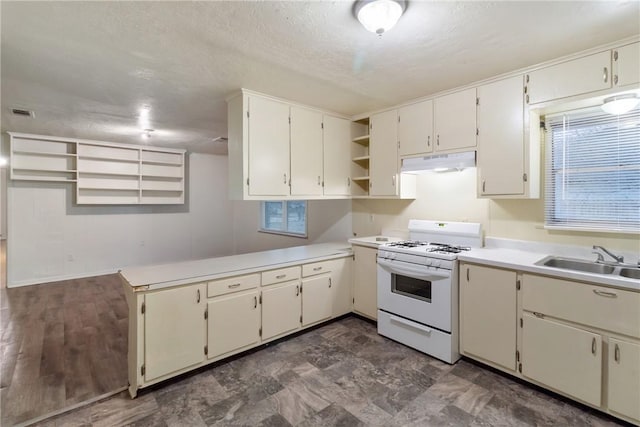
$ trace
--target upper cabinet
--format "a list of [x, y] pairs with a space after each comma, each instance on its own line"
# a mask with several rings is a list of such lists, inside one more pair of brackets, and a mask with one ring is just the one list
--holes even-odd
[[349, 120], [328, 115], [324, 115], [323, 124], [323, 158], [324, 196], [349, 196], [351, 193], [351, 123]]
[[323, 116], [320, 112], [291, 105], [290, 114], [291, 119], [290, 132], [291, 176], [291, 196], [308, 195], [321, 196], [323, 192], [322, 184], [323, 172], [323, 162], [318, 160], [323, 159], [323, 132], [322, 128]]
[[398, 138], [399, 144], [398, 153], [401, 157], [405, 156], [420, 155], [433, 152], [433, 100], [428, 100], [401, 107], [398, 111]]
[[528, 109], [525, 114], [523, 76], [521, 75], [477, 87], [478, 100], [477, 107], [478, 133], [477, 139], [478, 147], [477, 155], [478, 193], [479, 197], [528, 197], [535, 198], [539, 197], [539, 128], [534, 117], [532, 134], [529, 127], [530, 121]]
[[611, 71], [611, 50], [602, 52], [539, 69], [526, 74], [526, 78], [529, 105], [568, 97], [611, 88], [612, 84]]
[[398, 121], [397, 110], [391, 110], [370, 116], [370, 153], [371, 157], [370, 164], [370, 190], [369, 194], [372, 196], [394, 196], [397, 194], [398, 160], [397, 125]]
[[439, 97], [434, 99], [434, 125], [436, 142], [435, 147], [435, 151], [453, 151], [465, 149], [475, 149], [476, 145], [476, 88], [472, 88]]
[[640, 42], [636, 42], [613, 50], [612, 56], [613, 64], [613, 82], [614, 86], [619, 87], [640, 83]]

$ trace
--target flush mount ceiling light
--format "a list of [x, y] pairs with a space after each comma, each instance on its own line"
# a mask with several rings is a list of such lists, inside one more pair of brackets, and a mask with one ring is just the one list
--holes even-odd
[[604, 99], [604, 104], [600, 107], [606, 112], [613, 115], [618, 115], [626, 113], [632, 110], [640, 103], [640, 98], [635, 94], [631, 93], [629, 94], [617, 95]]
[[403, 13], [406, 7], [406, 2], [403, 0], [357, 0], [354, 11], [357, 18], [360, 22], [368, 31], [381, 35], [392, 28], [397, 22]]

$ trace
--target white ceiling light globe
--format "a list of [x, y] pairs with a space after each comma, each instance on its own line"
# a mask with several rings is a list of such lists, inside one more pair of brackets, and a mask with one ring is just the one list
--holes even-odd
[[640, 99], [634, 94], [626, 94], [610, 97], [605, 99], [603, 105], [600, 107], [606, 112], [613, 115], [618, 115], [626, 113], [632, 110], [640, 103]]
[[364, 2], [357, 12], [357, 18], [365, 28], [369, 31], [380, 35], [392, 28], [396, 24], [403, 12], [403, 7], [400, 2], [393, 0], [374, 0], [369, 2]]

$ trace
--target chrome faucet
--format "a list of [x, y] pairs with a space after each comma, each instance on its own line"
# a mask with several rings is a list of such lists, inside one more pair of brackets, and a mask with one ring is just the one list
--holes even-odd
[[593, 245], [594, 253], [598, 255], [597, 261], [595, 262], [604, 262], [604, 258], [602, 254], [596, 251], [600, 250], [611, 257], [617, 262], [615, 263], [622, 263], [624, 262], [624, 258], [622, 255], [618, 256], [615, 255], [605, 248], [601, 246], [595, 245]]

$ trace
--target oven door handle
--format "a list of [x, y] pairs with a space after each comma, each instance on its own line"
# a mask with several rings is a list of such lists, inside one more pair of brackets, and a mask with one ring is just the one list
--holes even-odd
[[406, 263], [401, 264], [383, 259], [378, 259], [378, 264], [390, 273], [401, 274], [406, 276], [415, 278], [420, 280], [433, 281], [442, 279], [446, 279], [450, 277], [450, 273], [439, 274], [431, 270], [425, 272], [424, 269], [408, 267]]
[[393, 322], [401, 324], [406, 326], [426, 333], [429, 334], [433, 331], [429, 328], [401, 318], [396, 316], [390, 315], [390, 320]]

